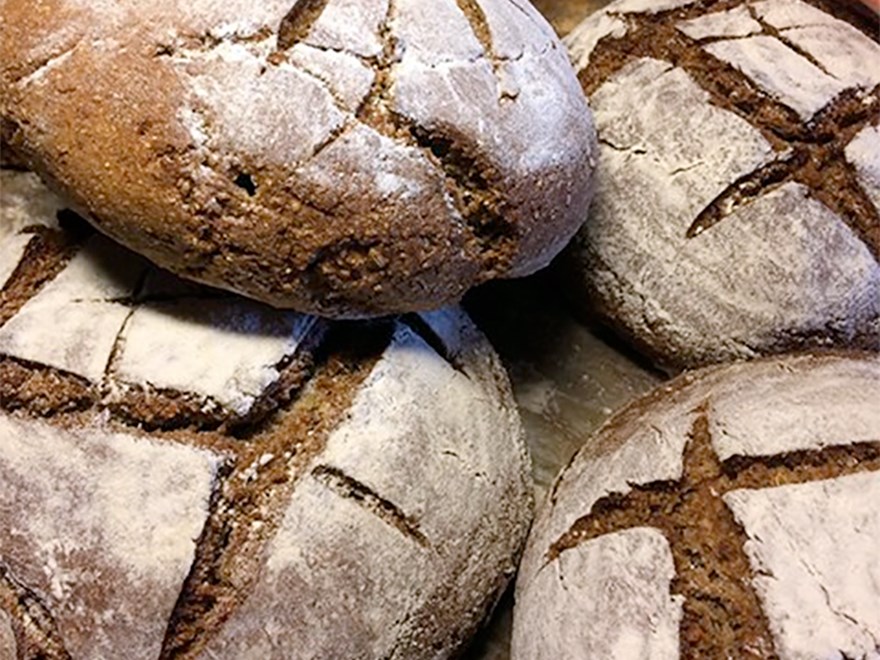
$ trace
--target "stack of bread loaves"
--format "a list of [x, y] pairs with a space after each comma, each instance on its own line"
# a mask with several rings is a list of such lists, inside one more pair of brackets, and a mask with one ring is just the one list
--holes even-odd
[[[0, 406], [0, 659], [402, 659], [880, 658], [880, 219], [880, 51], [876, 13], [821, 0], [537, 0], [567, 44], [527, 0], [268, 0], [262, 3], [3, 0], [0, 34]], [[485, 286], [465, 302], [477, 323], [457, 304], [474, 285], [530, 275], [567, 248], [549, 276]], [[531, 531], [534, 496], [547, 492]], [[514, 598], [501, 599], [518, 570]]]

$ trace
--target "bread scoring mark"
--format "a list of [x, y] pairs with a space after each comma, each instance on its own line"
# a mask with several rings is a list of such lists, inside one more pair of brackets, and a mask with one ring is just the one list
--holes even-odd
[[37, 593], [16, 579], [7, 565], [0, 558], [0, 608], [9, 613], [16, 641], [17, 651], [20, 658], [31, 658], [43, 660], [71, 660], [71, 656], [66, 649], [53, 616], [40, 599]]
[[[862, 187], [853, 168], [848, 162], [844, 153], [847, 146], [865, 126], [880, 115], [880, 85], [864, 96], [856, 90], [849, 90], [834, 100], [804, 126], [804, 138], [790, 143], [792, 153], [746, 174], [730, 185], [702, 210], [687, 231], [688, 239], [697, 236], [754, 199], [789, 181], [800, 183], [809, 189], [814, 197], [822, 202], [844, 220], [848, 226], [856, 232], [876, 259], [880, 260], [880, 213]], [[848, 195], [839, 195], [842, 189]]]
[[[243, 415], [229, 410], [211, 396], [155, 386], [150, 383], [129, 383], [117, 376], [117, 367], [124, 350], [127, 330], [137, 310], [148, 303], [167, 302], [198, 305], [200, 300], [235, 300], [226, 293], [209, 290], [149, 291], [148, 281], [160, 271], [147, 268], [128, 294], [120, 298], [74, 299], [68, 302], [98, 302], [118, 305], [129, 309], [116, 333], [100, 382], [94, 382], [74, 373], [13, 356], [0, 355], [0, 409], [9, 411], [23, 409], [37, 416], [46, 417], [84, 412], [89, 409], [108, 412], [112, 421], [131, 427], [168, 431], [187, 429], [196, 432], [222, 431], [232, 433], [245, 433], [271, 416], [274, 411], [292, 401], [311, 375], [313, 354], [324, 339], [328, 326], [327, 322], [312, 320], [293, 353], [284, 356], [273, 367], [278, 378], [263, 388]], [[61, 273], [83, 246], [76, 238], [76, 232], [55, 230], [39, 227], [32, 230], [36, 237], [29, 243], [23, 258], [0, 295], [0, 320], [7, 322], [49, 282]]]
[[477, 0], [456, 0], [457, 5], [467, 19], [470, 26], [471, 30], [483, 49], [485, 54], [493, 63], [493, 67], [497, 67], [497, 59], [495, 51], [490, 28], [485, 13]]
[[434, 352], [451, 366], [455, 370], [466, 377], [469, 378], [463, 364], [450, 351], [448, 347], [443, 340], [425, 320], [419, 314], [413, 313], [400, 317], [400, 322], [407, 326], [427, 344]]
[[[365, 125], [400, 144], [419, 149], [429, 161], [445, 178], [448, 196], [472, 237], [472, 248], [482, 259], [489, 273], [502, 274], [508, 270], [512, 261], [517, 230], [515, 226], [504, 218], [504, 197], [492, 183], [498, 176], [495, 168], [483, 162], [478, 145], [466, 145], [463, 136], [447, 135], [435, 128], [424, 126], [391, 108], [393, 71], [400, 60], [399, 45], [392, 26], [397, 14], [397, 0], [389, 0], [387, 13], [380, 27], [380, 37], [384, 48], [373, 64], [376, 74], [372, 88], [356, 112], [356, 118]], [[476, 9], [463, 10], [468, 18], [478, 39], [477, 30], [488, 30], [482, 10], [477, 7], [481, 21], [474, 18]], [[469, 8], [477, 3], [463, 0]]]
[[391, 339], [390, 326], [379, 325], [368, 329], [340, 328], [323, 346], [314, 375], [295, 402], [287, 409], [277, 414], [270, 424], [254, 429], [241, 446], [233, 465], [219, 478], [219, 486], [212, 499], [208, 520], [197, 544], [196, 556], [169, 621], [159, 658], [177, 660], [196, 657], [245, 599], [261, 570], [267, 544], [274, 537], [294, 488], [323, 450], [330, 434], [343, 419], [361, 385], [370, 373]]
[[[256, 57], [265, 57], [267, 66], [293, 66], [297, 71], [318, 81], [328, 93], [344, 120], [330, 131], [298, 165], [303, 165], [318, 156], [358, 122], [401, 145], [419, 149], [435, 170], [444, 176], [446, 197], [463, 220], [463, 226], [470, 234], [469, 249], [482, 262], [486, 278], [502, 275], [509, 271], [515, 255], [519, 231], [516, 225], [505, 217], [505, 197], [493, 182], [500, 178], [496, 168], [485, 161], [480, 145], [469, 143], [465, 136], [448, 130], [425, 126], [391, 109], [393, 78], [393, 70], [400, 60], [399, 44], [392, 25], [398, 14], [397, 0], [389, 0], [386, 15], [378, 28], [382, 49], [378, 55], [367, 57], [346, 51], [371, 68], [375, 75], [373, 85], [354, 112], [350, 111], [324, 78], [299, 63], [289, 62], [287, 51], [303, 42], [328, 5], [328, 0], [298, 0], [282, 20], [277, 35], [277, 49], [265, 56], [254, 51]], [[499, 63], [504, 60], [495, 53], [488, 18], [477, 0], [455, 0], [497, 76]], [[200, 263], [191, 265], [187, 272], [198, 278], [214, 264], [227, 256], [210, 234], [203, 238], [206, 245]], [[189, 42], [194, 53], [207, 53], [227, 41], [247, 43], [272, 38], [263, 32], [258, 39], [236, 37], [219, 39], [209, 34]], [[161, 50], [163, 55], [187, 56], [186, 48], [169, 47]], [[318, 253], [312, 261], [319, 265], [323, 261]], [[302, 278], [309, 281], [311, 273], [303, 272]], [[320, 50], [334, 49], [308, 44]], [[254, 196], [247, 187], [238, 185], [250, 195]], [[303, 199], [297, 199], [304, 206], [309, 206]], [[326, 209], [315, 209], [326, 215]], [[542, 53], [551, 49], [551, 43]]]
[[87, 380], [79, 376], [41, 365], [0, 355], [0, 410], [11, 412], [22, 409], [37, 417], [50, 417], [81, 412], [94, 407], [99, 400], [98, 388]]
[[367, 485], [352, 477], [340, 469], [329, 465], [319, 465], [311, 470], [311, 476], [331, 491], [343, 498], [354, 502], [423, 548], [430, 548], [431, 544], [420, 528], [418, 521], [411, 516], [406, 515], [402, 509], [389, 500], [377, 493]]
[[[811, 482], [858, 473], [880, 471], [880, 441], [834, 446], [819, 450], [797, 451], [771, 456], [735, 456], [720, 462], [712, 446], [707, 402], [698, 410], [684, 452], [682, 478], [676, 481], [660, 481], [633, 486], [629, 493], [612, 493], [596, 501], [589, 513], [579, 518], [549, 548], [545, 556], [546, 564], [552, 563], [564, 552], [599, 536], [640, 526], [658, 528], [669, 541], [675, 564], [677, 576], [672, 585], [673, 592], [686, 596], [680, 631], [683, 658], [694, 658], [707, 651], [712, 657], [724, 657], [732, 652], [738, 657], [749, 658], [777, 657], [767, 619], [751, 581], [742, 578], [754, 574], [744, 549], [748, 537], [722, 499], [725, 493], [744, 488], [756, 489]], [[706, 630], [716, 631], [712, 640], [704, 636]]]
[[76, 239], [71, 239], [70, 234], [40, 226], [24, 229], [35, 237], [29, 242], [21, 259], [0, 293], [0, 327], [10, 320], [24, 305], [27, 301], [38, 293], [42, 287], [60, 273], [75, 254], [78, 248]]
[[807, 51], [796, 44], [785, 36], [783, 32], [770, 24], [757, 12], [752, 4], [747, 4], [746, 7], [752, 19], [758, 23], [761, 27], [761, 34], [773, 37], [824, 73], [829, 76], [834, 77], [825, 67], [822, 63], [817, 60], [814, 56]]
[[[825, 70], [814, 58], [766, 23], [746, 0], [719, 0], [650, 14], [610, 13], [626, 21], [627, 31], [623, 37], [607, 37], [600, 40], [591, 55], [589, 65], [577, 74], [588, 97], [628, 63], [642, 57], [666, 61], [684, 70], [710, 96], [710, 103], [740, 116], [761, 132], [781, 155], [779, 159], [739, 178], [702, 210], [686, 232], [687, 238], [694, 238], [752, 201], [788, 181], [795, 181], [807, 187], [810, 193], [836, 213], [859, 236], [875, 259], [880, 260], [880, 210], [875, 208], [844, 155], [844, 149], [859, 131], [880, 118], [880, 85], [868, 90], [852, 87], [831, 101], [805, 122], [793, 109], [772, 97], [741, 71], [700, 48], [707, 41], [691, 39], [676, 28], [679, 22], [743, 6], [762, 27], [762, 34], [776, 39], [815, 66]], [[844, 12], [847, 23], [859, 30], [858, 21], [841, 9], [814, 2], [829, 14]]]
[[323, 13], [330, 0], [296, 0], [292, 7], [282, 20], [278, 28], [277, 41], [277, 47], [279, 51], [287, 50], [306, 38], [314, 25]]

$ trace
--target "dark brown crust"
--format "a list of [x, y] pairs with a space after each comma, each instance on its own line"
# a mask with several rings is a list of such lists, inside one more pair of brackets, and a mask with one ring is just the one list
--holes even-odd
[[[671, 591], [685, 596], [683, 617], [680, 626], [681, 654], [683, 658], [723, 657], [778, 658], [767, 620], [749, 576], [754, 575], [744, 549], [748, 537], [721, 498], [731, 491], [810, 482], [867, 472], [880, 472], [880, 441], [853, 443], [813, 450], [796, 451], [767, 456], [733, 456], [721, 462], [712, 447], [708, 400], [695, 411], [696, 415], [684, 453], [682, 478], [636, 485], [627, 494], [613, 493], [600, 499], [547, 548], [544, 563], [554, 562], [561, 554], [589, 540], [617, 531], [644, 526], [660, 530], [669, 542], [676, 572]], [[690, 389], [696, 382], [722, 368], [716, 368], [683, 375], [620, 411], [600, 432], [614, 447], [627, 439], [615, 433], [658, 405]], [[851, 352], [837, 352], [836, 357], [870, 356]], [[549, 501], [556, 504], [558, 480]], [[830, 359], [830, 355], [810, 357], [818, 362]]]
[[[344, 417], [357, 391], [390, 341], [390, 328], [384, 328], [365, 341], [363, 329], [355, 344], [350, 333], [334, 336], [323, 349], [313, 376], [291, 407], [275, 416], [271, 423], [248, 435], [248, 443], [238, 454], [234, 464], [221, 476], [221, 482], [212, 499], [210, 516], [197, 545], [196, 557], [169, 621], [160, 658], [195, 658], [244, 599], [259, 574], [265, 544], [274, 535], [294, 485], [312, 459], [321, 452], [330, 433]], [[352, 345], [360, 347], [353, 353], [349, 352]]]
[[[442, 171], [447, 182], [446, 189], [471, 235], [467, 250], [489, 264], [490, 278], [503, 275], [510, 267], [517, 248], [512, 242], [516, 237], [517, 231], [514, 224], [505, 219], [505, 196], [499, 189], [501, 183], [499, 174], [491, 164], [484, 162], [479, 145], [470, 144], [463, 134], [451, 127], [427, 128], [391, 109], [391, 72], [396, 63], [398, 48], [397, 40], [391, 28], [391, 23], [397, 12], [397, 0], [389, 0], [388, 11], [380, 31], [383, 41], [383, 51], [377, 62], [377, 73], [373, 88], [357, 112], [357, 118], [380, 133], [392, 139], [420, 149], [429, 161]], [[494, 63], [494, 49], [485, 15], [475, 0], [457, 0], [474, 33]]]
[[[377, 73], [377, 86], [356, 118], [402, 145], [418, 148], [427, 156], [436, 179], [422, 181], [425, 192], [415, 201], [385, 198], [375, 190], [362, 190], [356, 176], [361, 164], [347, 163], [345, 178], [352, 188], [346, 191], [302, 182], [294, 167], [276, 167], [239, 153], [200, 154], [176, 118], [179, 101], [187, 96], [168, 61], [177, 44], [157, 43], [146, 25], [125, 35], [126, 49], [110, 58], [96, 52], [75, 28], [85, 31], [84, 18], [58, 0], [42, 4], [39, 12], [13, 8], [7, 19], [0, 59], [0, 112], [7, 141], [21, 160], [54, 186], [67, 192], [76, 208], [109, 235], [179, 275], [242, 293], [273, 305], [337, 317], [362, 317], [435, 308], [457, 301], [469, 287], [486, 279], [518, 274], [562, 234], [571, 235], [585, 218], [589, 164], [550, 167], [523, 180], [519, 174], [494, 172], [480, 145], [472, 144], [453, 126], [422, 126], [383, 110], [390, 104], [389, 72], [394, 63], [392, 23], [386, 19], [382, 34], [387, 46], [379, 58], [363, 58]], [[283, 63], [291, 46], [304, 37], [319, 18], [326, 1], [296, 2], [280, 23], [277, 51], [266, 61], [269, 67]], [[72, 38], [40, 62], [22, 60], [34, 44], [59, 32], [65, 25]], [[479, 41], [491, 48], [487, 23], [473, 0], [461, 0]], [[17, 82], [64, 54], [64, 65], [47, 73], [39, 91], [24, 88]], [[179, 44], [205, 49], [217, 46], [210, 36], [180, 30]], [[319, 152], [346, 134], [348, 123], [329, 135]], [[34, 116], [47, 131], [35, 128]], [[389, 19], [397, 11], [391, 1]]]
[[[743, 118], [760, 131], [778, 151], [792, 150], [774, 163], [759, 168], [735, 181], [699, 214], [687, 233], [690, 238], [708, 229], [760, 195], [788, 181], [800, 183], [838, 215], [860, 236], [876, 259], [880, 260], [880, 215], [861, 186], [844, 155], [845, 148], [858, 132], [880, 119], [880, 85], [862, 95], [853, 89], [834, 99], [809, 121], [802, 121], [795, 112], [758, 88], [746, 75], [700, 48], [701, 41], [692, 39], [675, 28], [678, 23], [707, 13], [746, 5], [745, 0], [704, 0], [683, 8], [650, 14], [621, 14], [628, 27], [625, 37], [601, 39], [590, 57], [590, 65], [578, 73], [586, 94], [590, 95], [625, 65], [638, 58], [647, 57], [669, 62], [687, 72], [710, 96], [710, 102]], [[860, 14], [838, 8], [836, 14], [877, 41], [877, 36]], [[760, 20], [765, 35], [778, 36], [778, 31]], [[811, 0], [812, 4], [828, 11], [828, 3]]]
[[328, 4], [330, 0], [297, 0], [281, 21], [278, 31], [277, 40], [277, 47], [279, 51], [288, 50], [301, 41], [308, 35], [312, 27], [318, 20]]
[[25, 410], [33, 416], [45, 417], [87, 410], [97, 403], [99, 395], [94, 386], [78, 376], [40, 365], [32, 364], [0, 355], [0, 410], [10, 411]]
[[[337, 493], [356, 502], [421, 547], [431, 549], [429, 540], [418, 524], [394, 504], [355, 479], [317, 461], [329, 435], [346, 416], [353, 399], [389, 345], [393, 332], [403, 331], [398, 319], [384, 319], [366, 323], [314, 321], [292, 357], [275, 366], [281, 375], [257, 401], [245, 418], [180, 392], [131, 387], [122, 394], [108, 382], [94, 383], [60, 370], [0, 355], [0, 413], [46, 418], [52, 426], [75, 429], [97, 425], [132, 436], [208, 450], [218, 457], [219, 466], [207, 521], [196, 544], [195, 558], [168, 623], [162, 651], [162, 658], [195, 658], [246, 598], [265, 561], [266, 544], [273, 538], [298, 481], [309, 474]], [[64, 249], [39, 251], [40, 258], [15, 272], [8, 288], [21, 293], [0, 304], [0, 313], [9, 318], [60, 272], [82, 246], [81, 234], [65, 220], [62, 231], [40, 229], [28, 250], [37, 250], [49, 238]], [[46, 606], [37, 592], [11, 591], [0, 578], [0, 606], [9, 613], [15, 631], [32, 631], [16, 643], [34, 658], [65, 658]], [[405, 324], [453, 367], [466, 375], [464, 367], [425, 321], [414, 315]], [[146, 276], [130, 296], [116, 301], [127, 306], [162, 299], [162, 294], [150, 294]], [[447, 645], [458, 647], [478, 620], [469, 621], [448, 628]], [[447, 630], [435, 631], [438, 622], [431, 618], [419, 630], [433, 640]], [[170, 297], [182, 304], [198, 304], [198, 299]], [[490, 595], [478, 605], [491, 609], [494, 596]], [[510, 576], [499, 573], [498, 582], [506, 585]], [[106, 371], [112, 374], [115, 360], [111, 357]]]
[[70, 236], [44, 227], [34, 227], [24, 231], [32, 233], [34, 237], [27, 245], [23, 257], [0, 292], [0, 327], [4, 324], [47, 282], [54, 278], [63, 268], [76, 251], [76, 243], [70, 240]]

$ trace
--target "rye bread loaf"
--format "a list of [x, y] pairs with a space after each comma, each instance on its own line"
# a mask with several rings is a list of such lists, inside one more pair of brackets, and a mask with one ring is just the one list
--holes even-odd
[[183, 282], [154, 268], [62, 211], [58, 227], [52, 199], [41, 198], [31, 175], [2, 173], [3, 213], [0, 223], [0, 646], [0, 657], [89, 658], [373, 658], [446, 657], [459, 648], [491, 610], [512, 574], [531, 518], [531, 480], [522, 431], [506, 377], [489, 345], [464, 314], [456, 309], [366, 323], [326, 322]]
[[573, 243], [566, 266], [578, 302], [601, 316], [663, 367], [682, 367], [782, 351], [829, 345], [880, 349], [880, 65], [877, 22], [848, 9], [846, 3], [795, 0], [663, 1], [621, 0], [590, 17], [566, 38], [580, 79], [593, 107], [600, 141], [600, 172], [590, 218]]
[[874, 658], [880, 651], [880, 508], [880, 357], [870, 354], [846, 356], [806, 354], [714, 367], [682, 376], [618, 412], [586, 444], [557, 479], [531, 533], [517, 582], [512, 658], [600, 658], [607, 660], [698, 658]]
[[547, 22], [524, 0], [291, 0], [264, 2], [106, 2], [51, 0], [37, 4], [7, 2], [0, 30], [0, 110], [5, 141], [47, 180], [70, 196], [77, 210], [107, 234], [177, 274], [284, 307], [336, 317], [357, 317], [423, 310], [454, 302], [472, 285], [493, 278], [525, 275], [547, 264], [585, 220], [596, 141], [589, 112], [564, 48]]

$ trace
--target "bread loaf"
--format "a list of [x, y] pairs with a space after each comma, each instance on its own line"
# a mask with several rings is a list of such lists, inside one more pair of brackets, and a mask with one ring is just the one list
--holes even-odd
[[563, 47], [550, 26], [526, 0], [292, 0], [264, 2], [104, 2], [53, 0], [38, 4], [7, 2], [0, 34], [0, 110], [6, 142], [104, 232], [179, 275], [244, 294], [278, 306], [342, 318], [424, 310], [454, 302], [472, 285], [492, 278], [522, 276], [547, 264], [586, 218], [595, 141], [591, 118]]
[[718, 2], [619, 0], [587, 19], [566, 40], [595, 113], [599, 135], [601, 168], [590, 219], [571, 246], [567, 284], [582, 307], [598, 314], [662, 366], [676, 368], [816, 346], [880, 348], [880, 67], [866, 64], [880, 61], [876, 23], [846, 9], [845, 4], [797, 0]]
[[880, 512], [876, 506], [880, 490], [880, 358], [875, 354], [855, 355], [792, 356], [714, 367], [682, 376], [618, 412], [584, 446], [557, 479], [531, 533], [516, 586], [512, 658], [594, 658], [628, 660], [632, 658], [873, 658], [880, 649], [880, 584]]
[[522, 431], [504, 372], [487, 342], [462, 312], [454, 309], [362, 324], [332, 323], [271, 308], [175, 279], [93, 232], [66, 212], [45, 214], [53, 199], [42, 199], [31, 175], [3, 173], [3, 230], [0, 234], [0, 540], [0, 657], [91, 658], [311, 658], [446, 657], [458, 649], [488, 614], [511, 576], [530, 521], [531, 481]]

